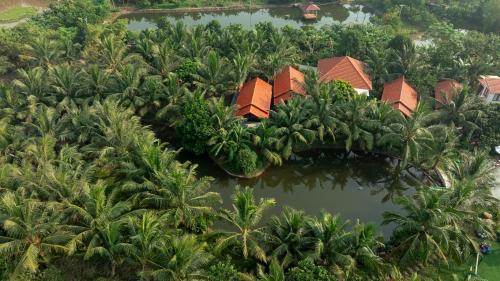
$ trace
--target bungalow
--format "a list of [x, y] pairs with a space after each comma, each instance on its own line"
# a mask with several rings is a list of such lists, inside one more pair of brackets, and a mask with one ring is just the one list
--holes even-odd
[[318, 69], [319, 79], [324, 82], [328, 82], [334, 80], [342, 80], [351, 84], [358, 93], [369, 95], [369, 91], [373, 89], [369, 75], [365, 71], [363, 62], [348, 56], [341, 57], [337, 57], [318, 60]]
[[259, 78], [256, 78], [247, 82], [243, 85], [237, 98], [236, 103], [238, 107], [238, 111], [236, 113], [237, 116], [243, 116], [247, 118], [268, 118], [271, 104], [272, 96], [272, 86], [266, 82]]
[[305, 82], [304, 74], [291, 66], [287, 66], [275, 77], [274, 82], [274, 86], [273, 90], [274, 98], [273, 102], [276, 106], [279, 102], [283, 102], [290, 98], [295, 94], [304, 95], [306, 94], [303, 86], [304, 80]]
[[481, 86], [479, 96], [483, 98], [487, 103], [494, 102], [500, 102], [500, 77], [498, 76], [481, 76], [479, 80]]
[[457, 81], [452, 79], [442, 79], [436, 84], [435, 89], [435, 98], [437, 102], [437, 106], [439, 106], [439, 104], [446, 104], [450, 102], [453, 98], [454, 95], [462, 89], [462, 85]]
[[381, 100], [389, 103], [396, 109], [400, 110], [407, 118], [413, 113], [417, 106], [417, 100], [418, 98], [416, 90], [402, 77], [401, 78], [385, 84]]

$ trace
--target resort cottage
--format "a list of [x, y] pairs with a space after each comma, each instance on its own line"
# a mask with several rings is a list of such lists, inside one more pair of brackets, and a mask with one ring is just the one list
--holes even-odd
[[236, 115], [251, 119], [268, 118], [272, 99], [272, 86], [266, 82], [259, 78], [256, 78], [247, 82], [243, 85], [237, 98], [236, 102], [238, 109]]
[[479, 81], [481, 85], [479, 96], [484, 99], [487, 103], [494, 102], [500, 102], [500, 77], [498, 76], [481, 76], [479, 80]]
[[389, 103], [396, 109], [400, 110], [407, 118], [413, 113], [417, 106], [417, 100], [418, 98], [416, 90], [402, 77], [401, 78], [385, 84], [381, 100]]
[[435, 89], [435, 98], [437, 102], [436, 107], [437, 107], [441, 104], [446, 104], [453, 100], [453, 96], [462, 89], [462, 85], [457, 81], [452, 79], [441, 79], [436, 85], [434, 91]]
[[369, 91], [373, 89], [369, 75], [365, 71], [363, 62], [348, 56], [341, 57], [337, 57], [318, 60], [318, 73], [320, 81], [327, 82], [334, 80], [342, 80], [350, 83], [359, 94], [364, 94], [369, 95]]
[[280, 102], [283, 102], [297, 94], [302, 95], [306, 95], [304, 87], [303, 89], [303, 84], [305, 80], [303, 73], [296, 69], [291, 66], [287, 66], [275, 77], [274, 82], [273, 93], [274, 95], [273, 104], [276, 105]]

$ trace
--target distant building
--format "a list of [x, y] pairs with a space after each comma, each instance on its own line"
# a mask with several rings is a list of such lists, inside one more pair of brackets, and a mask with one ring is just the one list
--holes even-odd
[[481, 97], [488, 103], [493, 102], [500, 102], [500, 77], [498, 76], [481, 76], [479, 80], [481, 87], [479, 95]]
[[402, 77], [401, 78], [385, 84], [381, 100], [389, 103], [396, 109], [400, 110], [407, 118], [413, 113], [417, 106], [417, 102], [418, 98], [416, 90]]
[[317, 5], [312, 3], [310, 3], [308, 4], [302, 8], [303, 10], [303, 15], [304, 19], [309, 20], [316, 20], [318, 16], [317, 17], [317, 13], [320, 9], [321, 8]]
[[452, 79], [442, 79], [436, 84], [435, 89], [435, 98], [437, 101], [437, 107], [441, 104], [446, 104], [452, 100], [453, 100], [453, 96], [462, 89], [462, 85], [457, 81]]
[[348, 56], [341, 57], [337, 57], [318, 60], [318, 69], [319, 79], [324, 82], [328, 82], [334, 80], [342, 80], [347, 82], [352, 85], [355, 90], [359, 93], [369, 95], [369, 91], [373, 89], [369, 75], [365, 71], [363, 62]]
[[305, 82], [304, 74], [291, 66], [286, 66], [274, 79], [274, 85], [273, 90], [274, 98], [273, 102], [275, 105], [290, 98], [295, 94], [304, 95], [306, 94], [303, 86], [304, 80]]
[[268, 118], [271, 104], [272, 96], [272, 86], [266, 82], [259, 78], [254, 79], [249, 81], [243, 85], [237, 98], [236, 103], [238, 107], [237, 116], [242, 116], [248, 118]]

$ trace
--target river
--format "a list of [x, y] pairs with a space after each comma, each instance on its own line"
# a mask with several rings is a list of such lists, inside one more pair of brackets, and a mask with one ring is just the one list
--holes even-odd
[[301, 27], [305, 25], [313, 25], [317, 27], [337, 23], [345, 24], [368, 23], [372, 14], [366, 11], [362, 5], [352, 5], [326, 4], [321, 6], [318, 20], [312, 22], [302, 20], [302, 15], [299, 8], [291, 7], [287, 7], [265, 8], [250, 10], [216, 11], [204, 12], [174, 12], [170, 11], [152, 12], [136, 12], [119, 17], [129, 19], [128, 29], [132, 31], [141, 31], [150, 28], [156, 28], [156, 24], [162, 19], [166, 20], [174, 24], [177, 21], [182, 21], [189, 26], [200, 24], [206, 24], [213, 20], [217, 20], [223, 27], [232, 24], [239, 24], [247, 28], [252, 27], [261, 22], [270, 22], [277, 27], [283, 27], [287, 25], [294, 27]]
[[[354, 156], [346, 160], [340, 157], [341, 153], [336, 153], [330, 150], [317, 152], [309, 152], [301, 155], [300, 160], [286, 162], [280, 167], [271, 167], [260, 177], [253, 179], [238, 179], [227, 175], [209, 159], [185, 154], [180, 156], [180, 160], [188, 160], [199, 165], [198, 170], [198, 176], [210, 176], [214, 178], [212, 185], [213, 190], [220, 193], [224, 201], [224, 207], [231, 208], [231, 197], [237, 185], [254, 187], [255, 198], [274, 198], [278, 205], [268, 212], [271, 215], [279, 214], [284, 205], [305, 211], [308, 215], [317, 215], [322, 209], [334, 214], [339, 214], [344, 218], [354, 222], [358, 219], [362, 222], [380, 224], [382, 220], [382, 213], [386, 211], [398, 211], [399, 207], [392, 202], [393, 197], [399, 195], [411, 195], [420, 184], [422, 180], [422, 175], [414, 171], [404, 172], [398, 176], [394, 172], [394, 163], [389, 158], [369, 156], [370, 157]], [[386, 237], [392, 232], [392, 226], [379, 226]]]

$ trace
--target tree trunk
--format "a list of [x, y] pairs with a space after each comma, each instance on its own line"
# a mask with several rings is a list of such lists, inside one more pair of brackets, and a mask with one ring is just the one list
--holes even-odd
[[116, 273], [116, 265], [114, 261], [112, 262], [111, 271], [111, 277], [114, 278]]

